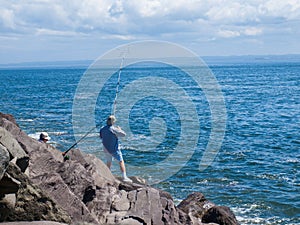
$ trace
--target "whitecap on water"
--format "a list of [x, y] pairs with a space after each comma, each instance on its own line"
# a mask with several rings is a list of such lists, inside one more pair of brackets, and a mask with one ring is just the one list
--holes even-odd
[[28, 134], [28, 136], [34, 139], [38, 140], [41, 132], [34, 132], [36, 133], [32, 133]]
[[34, 122], [34, 119], [24, 119], [20, 118], [22, 119], [18, 119], [18, 122]]
[[48, 132], [49, 135], [53, 135], [57, 136], [66, 135], [69, 133], [64, 131], [59, 131], [57, 132]]
[[299, 163], [299, 159], [295, 158], [287, 158], [285, 161], [288, 163]]

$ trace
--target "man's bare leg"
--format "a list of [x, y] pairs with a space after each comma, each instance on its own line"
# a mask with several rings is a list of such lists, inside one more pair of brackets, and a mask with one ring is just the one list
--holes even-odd
[[128, 182], [132, 182], [132, 180], [128, 178], [126, 174], [126, 170], [124, 160], [123, 160], [119, 162], [120, 166], [120, 169], [122, 173], [123, 179], [123, 180]]

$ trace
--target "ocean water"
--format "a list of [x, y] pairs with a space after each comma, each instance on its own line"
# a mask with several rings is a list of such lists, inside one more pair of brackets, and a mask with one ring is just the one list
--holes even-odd
[[[180, 69], [164, 65], [137, 65], [122, 69], [116, 112], [118, 123], [130, 130], [130, 135], [120, 142], [128, 169], [128, 175], [140, 176], [155, 183], [154, 186], [170, 192], [177, 203], [191, 193], [197, 191], [201, 192], [215, 204], [228, 206], [233, 210], [241, 224], [300, 224], [300, 62], [277, 61], [225, 62], [219, 61], [209, 65], [222, 90], [226, 112], [226, 127], [222, 144], [213, 161], [205, 170], [199, 170], [199, 165], [209, 141], [213, 124], [211, 111], [213, 104], [209, 102], [204, 91]], [[74, 101], [80, 99], [89, 99], [91, 92], [78, 93], [78, 86], [87, 67], [65, 68], [46, 67], [44, 68], [18, 68], [0, 69], [0, 111], [14, 115], [21, 128], [36, 139], [41, 131], [47, 131], [51, 137], [51, 144], [63, 151], [67, 149], [81, 137], [86, 134], [86, 130], [74, 124], [74, 118], [80, 118], [80, 115], [74, 115]], [[87, 88], [97, 88], [95, 104], [91, 109], [83, 104], [82, 109], [91, 110], [91, 117], [94, 123], [100, 126], [105, 123], [105, 119], [111, 112], [117, 85], [118, 73], [114, 73], [104, 84], [101, 90], [96, 85], [102, 69], [96, 71]], [[98, 134], [99, 128], [88, 127], [92, 130], [78, 146], [82, 151], [96, 155], [104, 160]], [[184, 135], [191, 137], [197, 136], [197, 142], [191, 150], [180, 141]], [[163, 89], [155, 85], [143, 86], [150, 77], [164, 81]], [[118, 165], [114, 162], [113, 173], [119, 175]], [[121, 117], [126, 111], [130, 104], [130, 112], [126, 118]], [[181, 112], [192, 113], [192, 117], [182, 116]], [[179, 155], [173, 155], [178, 147], [182, 150]], [[189, 118], [188, 129], [182, 127]], [[190, 112], [188, 100], [194, 108]], [[159, 179], [165, 174], [169, 174], [165, 179]], [[139, 90], [125, 89], [131, 86]], [[134, 83], [141, 79], [143, 83]], [[134, 104], [129, 101], [136, 98]], [[122, 91], [127, 93], [124, 98]], [[193, 125], [199, 123], [199, 128]]]

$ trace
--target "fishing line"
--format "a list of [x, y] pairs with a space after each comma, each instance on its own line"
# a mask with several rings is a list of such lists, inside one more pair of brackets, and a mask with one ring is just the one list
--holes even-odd
[[122, 57], [122, 59], [119, 70], [117, 83], [116, 87], [116, 91], [114, 101], [112, 108], [112, 115], [115, 115], [117, 102], [117, 99], [119, 91], [120, 80], [123, 67], [124, 57]]

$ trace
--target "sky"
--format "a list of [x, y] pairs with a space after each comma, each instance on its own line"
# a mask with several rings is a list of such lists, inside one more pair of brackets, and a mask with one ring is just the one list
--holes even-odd
[[159, 0], [9, 0], [0, 0], [0, 64], [25, 62], [46, 61], [94, 60], [108, 51], [120, 45], [127, 44], [131, 42], [147, 40], [157, 40], [173, 42], [191, 50], [200, 56], [256, 55], [263, 55], [300, 54], [300, 0]]

